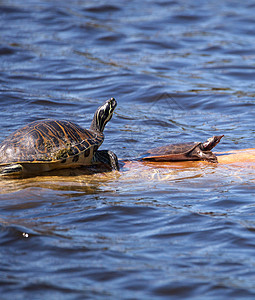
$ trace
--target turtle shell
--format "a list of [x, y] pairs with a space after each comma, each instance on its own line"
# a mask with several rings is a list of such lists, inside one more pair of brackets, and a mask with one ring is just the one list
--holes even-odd
[[50, 120], [37, 121], [33, 122], [22, 128], [16, 131], [5, 139], [0, 145], [0, 164], [17, 163], [52, 163], [67, 164], [71, 166], [75, 164], [91, 164], [94, 153], [102, 143], [104, 139], [103, 133], [90, 130], [84, 129], [78, 125], [68, 121], [58, 121], [48, 119]]
[[190, 157], [189, 154], [196, 148], [203, 144], [200, 142], [192, 142], [190, 143], [183, 143], [171, 144], [149, 150], [143, 155], [141, 159], [143, 160], [154, 161], [181, 161], [188, 160], [197, 159], [197, 157], [192, 158], [192, 154]]

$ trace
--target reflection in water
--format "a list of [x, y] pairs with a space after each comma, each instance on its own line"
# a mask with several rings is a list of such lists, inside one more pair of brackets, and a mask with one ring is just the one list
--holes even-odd
[[100, 186], [118, 176], [118, 171], [109, 172], [100, 170], [96, 170], [96, 168], [80, 168], [78, 169], [66, 169], [53, 171], [44, 173], [39, 176], [24, 178], [14, 178], [2, 177], [2, 180], [0, 181], [1, 193], [5, 193], [17, 191], [32, 187], [50, 188], [54, 190], [79, 191], [89, 194], [97, 193], [97, 191]]
[[162, 181], [166, 183], [169, 182], [185, 181], [203, 177], [207, 178], [209, 177], [208, 181], [217, 179], [217, 176], [234, 178], [233, 180], [249, 177], [253, 169], [255, 169], [254, 149], [246, 149], [246, 150], [217, 153], [219, 164], [211, 163], [204, 161], [163, 162], [122, 161], [122, 167], [120, 171], [110, 171], [98, 166], [83, 168], [57, 170], [43, 173], [39, 176], [17, 179], [13, 179], [6, 177], [2, 177], [0, 184], [0, 193], [5, 194], [24, 190], [31, 187], [46, 188], [54, 190], [82, 192], [83, 195], [90, 194], [95, 194], [107, 191], [107, 187], [111, 190], [115, 185], [125, 186], [132, 182], [142, 186], [151, 181], [155, 183]]

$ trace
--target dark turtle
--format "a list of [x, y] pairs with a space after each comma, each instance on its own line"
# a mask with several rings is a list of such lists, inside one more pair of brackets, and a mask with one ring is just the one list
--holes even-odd
[[163, 162], [179, 161], [198, 160], [203, 160], [215, 163], [217, 162], [217, 158], [210, 150], [214, 148], [220, 141], [223, 135], [219, 136], [214, 136], [210, 138], [204, 143], [201, 142], [187, 143], [171, 144], [166, 146], [155, 148], [148, 151], [143, 155], [141, 159], [146, 161]]
[[16, 131], [6, 138], [0, 145], [0, 175], [20, 175], [34, 173], [39, 173], [56, 169], [70, 168], [101, 163], [108, 165], [112, 169], [119, 169], [117, 157], [113, 152], [105, 150], [98, 151], [99, 146], [101, 145], [104, 139], [103, 131], [107, 122], [111, 119], [117, 104], [116, 99], [112, 98], [100, 106], [96, 111], [89, 130], [83, 128], [78, 125], [68, 121], [47, 120], [35, 121]]

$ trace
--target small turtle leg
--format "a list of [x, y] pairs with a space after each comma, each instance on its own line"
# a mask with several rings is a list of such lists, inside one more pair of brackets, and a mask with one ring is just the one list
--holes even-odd
[[[200, 161], [201, 160], [207, 161], [213, 163], [217, 163], [218, 161], [216, 156], [213, 152], [209, 151], [202, 151], [202, 150], [198, 148], [197, 150], [196, 148], [196, 153], [195, 153], [197, 157], [198, 157]], [[194, 155], [194, 152], [193, 153]]]
[[119, 165], [117, 155], [113, 152], [109, 150], [99, 150], [95, 152], [93, 160], [93, 163], [102, 163], [109, 166], [112, 170], [119, 170]]
[[217, 163], [218, 161], [217, 157], [216, 156], [213, 152], [209, 151], [204, 151], [203, 154], [203, 160], [209, 161], [209, 162], [213, 163]]
[[18, 164], [10, 164], [5, 166], [0, 169], [0, 175], [4, 176], [13, 175], [18, 175], [22, 174], [23, 170], [23, 169], [22, 165]]

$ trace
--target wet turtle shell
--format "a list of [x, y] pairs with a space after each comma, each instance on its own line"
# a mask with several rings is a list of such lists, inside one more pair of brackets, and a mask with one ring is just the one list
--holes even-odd
[[[74, 167], [85, 165], [90, 165], [94, 163], [100, 162], [100, 154], [95, 155], [99, 147], [102, 143], [104, 139], [103, 131], [106, 124], [111, 118], [117, 103], [115, 99], [111, 98], [98, 108], [92, 121], [90, 129], [85, 129], [74, 123], [63, 120], [49, 120], [35, 121], [16, 131], [6, 138], [0, 145], [0, 171], [3, 175], [7, 174], [26, 173], [38, 173], [55, 169]], [[103, 156], [108, 154], [103, 150]]]
[[178, 161], [199, 160], [203, 160], [211, 162], [217, 162], [217, 158], [210, 150], [214, 148], [220, 141], [223, 136], [214, 136], [210, 138], [204, 143], [200, 142], [185, 143], [171, 144], [165, 146], [152, 149], [148, 151], [143, 155], [141, 159], [146, 161], [165, 162]]

